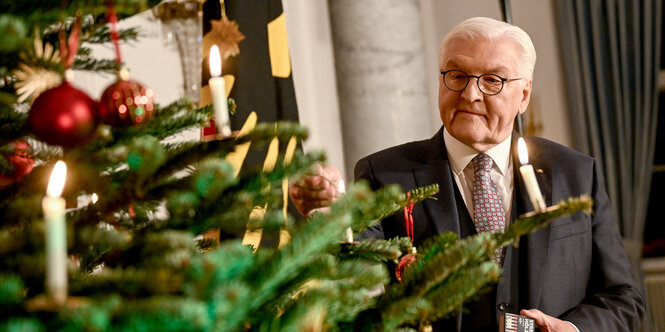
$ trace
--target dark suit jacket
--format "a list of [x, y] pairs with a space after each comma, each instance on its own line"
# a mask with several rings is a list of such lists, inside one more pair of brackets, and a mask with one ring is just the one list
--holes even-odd
[[[536, 174], [542, 192], [548, 206], [572, 196], [589, 195], [594, 198], [594, 215], [578, 213], [554, 220], [548, 226], [521, 239], [519, 249], [508, 248], [502, 279], [492, 295], [492, 308], [497, 317], [503, 310], [518, 313], [520, 309], [536, 308], [549, 315], [572, 322], [583, 332], [594, 331], [638, 331], [644, 314], [644, 300], [637, 290], [629, 268], [629, 264], [617, 226], [617, 221], [604, 188], [604, 182], [596, 161], [590, 157], [545, 139], [532, 137], [526, 139], [529, 150], [529, 159], [534, 168], [543, 170]], [[400, 184], [405, 191], [438, 182], [440, 189], [435, 200], [427, 200], [415, 206], [413, 213], [416, 246], [435, 234], [448, 231], [456, 232], [463, 237], [475, 232], [472, 221], [456, 186], [448, 159], [442, 133], [443, 128], [430, 140], [413, 142], [383, 150], [360, 160], [355, 167], [355, 178], [368, 180], [375, 189], [391, 184]], [[521, 178], [518, 174], [519, 162], [516, 158], [516, 138], [514, 133], [513, 146], [514, 184], [513, 217], [533, 209], [528, 198]], [[368, 230], [364, 235], [379, 238], [406, 237], [403, 216], [397, 213]], [[459, 317], [451, 330], [466, 331], [468, 325]]]

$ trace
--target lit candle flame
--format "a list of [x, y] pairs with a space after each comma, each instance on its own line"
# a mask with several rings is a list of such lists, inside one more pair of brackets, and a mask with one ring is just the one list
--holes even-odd
[[57, 197], [61, 196], [64, 187], [67, 169], [65, 162], [60, 159], [55, 165], [52, 172], [48, 185], [47, 190], [47, 195], [51, 197]]
[[91, 200], [92, 204], [95, 204], [98, 200], [98, 195], [95, 193], [94, 192], [91, 196]]
[[521, 136], [518, 139], [518, 153], [520, 162], [523, 166], [529, 163], [528, 156], [527, 148], [524, 140]]
[[210, 72], [211, 76], [216, 77], [222, 76], [221, 75], [222, 71], [221, 58], [218, 46], [217, 45], [213, 45], [210, 50], [209, 60]]

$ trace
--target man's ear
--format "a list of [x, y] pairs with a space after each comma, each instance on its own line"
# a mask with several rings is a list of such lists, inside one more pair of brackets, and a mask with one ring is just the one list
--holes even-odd
[[527, 80], [523, 87], [522, 92], [522, 98], [520, 104], [520, 108], [518, 112], [519, 114], [523, 114], [527, 109], [527, 107], [529, 103], [532, 89], [532, 80], [530, 79], [528, 80]]

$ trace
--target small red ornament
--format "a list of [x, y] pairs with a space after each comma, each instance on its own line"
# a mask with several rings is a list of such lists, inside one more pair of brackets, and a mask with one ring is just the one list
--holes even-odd
[[116, 62], [118, 70], [117, 76], [118, 80], [113, 84], [106, 88], [101, 97], [99, 104], [100, 114], [103, 122], [115, 127], [122, 127], [144, 123], [151, 117], [154, 110], [153, 97], [153, 90], [149, 88], [145, 88], [140, 84], [129, 79], [129, 73], [127, 69], [122, 66], [122, 60], [119, 43], [119, 36], [117, 30], [117, 23], [118, 19], [112, 2], [108, 2], [108, 18], [111, 25], [111, 38], [113, 42], [116, 53]]
[[138, 83], [128, 79], [128, 74], [126, 69], [121, 69], [118, 75], [118, 81], [106, 88], [100, 99], [99, 108], [101, 118], [103, 122], [115, 127], [122, 127], [144, 123], [152, 116], [154, 110], [153, 97], [154, 94], [152, 89], [144, 87]]
[[5, 154], [4, 157], [13, 165], [14, 169], [12, 173], [6, 174], [0, 174], [0, 188], [3, 188], [18, 180], [31, 172], [34, 166], [34, 161], [27, 152], [30, 147], [26, 141], [16, 141], [10, 143], [17, 149], [12, 153]]
[[408, 254], [403, 256], [400, 260], [395, 271], [396, 277], [401, 283], [406, 268], [412, 265], [416, 260], [415, 246], [414, 248], [414, 252]]
[[58, 87], [46, 91], [39, 96], [32, 105], [28, 118], [28, 124], [32, 133], [45, 142], [54, 145], [60, 145], [64, 147], [70, 147], [85, 143], [91, 138], [97, 127], [99, 118], [98, 117], [97, 104], [87, 94], [73, 87], [66, 81]]
[[[413, 214], [414, 204], [411, 200], [411, 193], [407, 191], [407, 197], [408, 199], [407, 204], [404, 208], [405, 229], [406, 229], [407, 236], [411, 239], [412, 244], [414, 240], [414, 225]], [[403, 256], [400, 260], [395, 270], [396, 278], [401, 282], [404, 274], [404, 270], [411, 265], [416, 261], [416, 248], [412, 246], [412, 252], [408, 254]]]

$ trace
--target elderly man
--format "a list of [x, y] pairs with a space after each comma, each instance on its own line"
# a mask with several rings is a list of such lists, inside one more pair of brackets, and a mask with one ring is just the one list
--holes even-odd
[[[528, 34], [519, 28], [490, 18], [471, 18], [455, 26], [442, 41], [439, 58], [439, 107], [443, 128], [429, 140], [408, 143], [378, 152], [360, 160], [355, 167], [355, 178], [369, 181], [374, 188], [396, 183], [406, 190], [438, 182], [440, 191], [435, 200], [428, 200], [416, 206], [414, 212], [415, 246], [437, 233], [452, 231], [464, 237], [485, 231], [500, 231], [520, 214], [533, 210], [521, 178], [517, 173], [516, 136], [512, 128], [516, 115], [525, 112], [530, 98], [536, 53]], [[529, 159], [537, 171], [537, 178], [548, 206], [571, 196], [592, 195], [596, 212], [590, 216], [581, 213], [555, 220], [547, 227], [525, 237], [518, 248], [508, 248], [493, 258], [505, 268], [501, 280], [492, 292], [467, 305], [468, 312], [457, 319], [438, 323], [437, 329], [448, 331], [498, 331], [498, 317], [505, 312], [518, 313], [533, 318], [542, 331], [639, 331], [644, 309], [644, 301], [635, 286], [617, 226], [597, 163], [593, 158], [541, 138], [527, 138]], [[291, 186], [291, 198], [303, 215], [327, 205], [335, 198], [339, 173], [330, 167], [321, 167], [317, 175], [310, 176]], [[377, 238], [405, 237], [406, 233], [402, 216], [394, 216], [386, 219], [362, 235]], [[473, 200], [480, 194], [496, 202], [496, 212], [489, 217], [481, 217], [488, 207], [482, 200]]]

